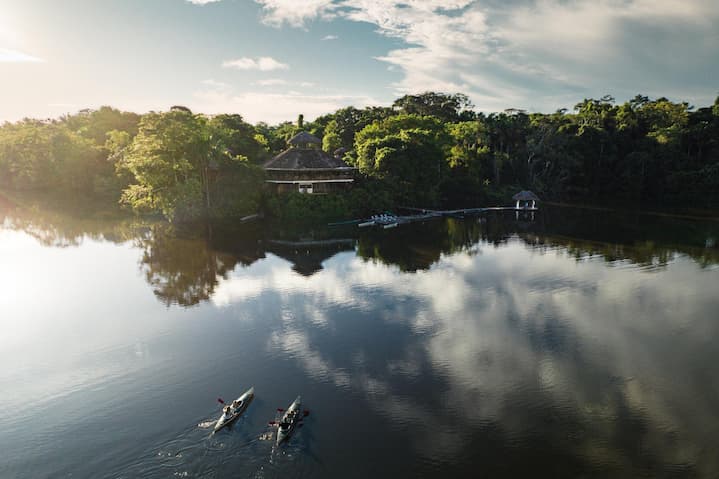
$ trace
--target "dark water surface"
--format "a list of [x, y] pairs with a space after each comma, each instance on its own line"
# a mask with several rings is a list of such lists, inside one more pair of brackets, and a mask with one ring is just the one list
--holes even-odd
[[[0, 477], [44, 478], [315, 477], [719, 477], [719, 222], [549, 207], [532, 218], [509, 213], [477, 218], [439, 220], [383, 231], [344, 229], [295, 232], [258, 225], [235, 227], [204, 226], [189, 230], [131, 221], [100, 222], [20, 210], [6, 202], [0, 205], [0, 452]], [[278, 407], [286, 407], [299, 393], [311, 413], [289, 443], [278, 448], [267, 437]], [[219, 417], [218, 395], [229, 400], [254, 385], [257, 397], [233, 428], [211, 436], [208, 426]]]

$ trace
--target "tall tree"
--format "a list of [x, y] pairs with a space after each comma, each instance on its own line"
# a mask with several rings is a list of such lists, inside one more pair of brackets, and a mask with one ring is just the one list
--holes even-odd
[[441, 121], [436, 118], [416, 115], [399, 115], [369, 125], [357, 134], [356, 147], [360, 171], [370, 176], [384, 180], [394, 191], [398, 201], [420, 204], [433, 205], [437, 203], [439, 196], [439, 189], [443, 174], [448, 167], [445, 159], [450, 142], [449, 135]]
[[473, 105], [466, 95], [459, 93], [450, 95], [448, 94], [432, 92], [426, 92], [418, 95], [406, 95], [398, 99], [393, 103], [393, 107], [401, 113], [408, 114], [415, 114], [425, 116], [433, 116], [443, 121], [448, 122], [465, 121], [475, 119], [477, 115], [472, 111]]
[[131, 185], [123, 192], [122, 201], [140, 211], [160, 211], [170, 219], [187, 219], [199, 216], [204, 206], [203, 200], [209, 191], [204, 172], [207, 168], [210, 149], [206, 119], [178, 108], [165, 113], [150, 113], [144, 116], [139, 125], [139, 132], [123, 162], [123, 167], [128, 169], [134, 176], [136, 183]]

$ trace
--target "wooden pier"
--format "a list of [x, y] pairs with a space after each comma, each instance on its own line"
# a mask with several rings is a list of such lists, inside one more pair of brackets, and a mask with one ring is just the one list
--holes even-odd
[[352, 225], [356, 225], [360, 227], [380, 226], [384, 229], [396, 228], [399, 225], [445, 217], [461, 217], [475, 215], [495, 211], [535, 212], [539, 209], [534, 206], [497, 206], [495, 207], [469, 208], [449, 210], [437, 210], [408, 207], [398, 207], [398, 209], [417, 213], [406, 215], [396, 215], [388, 214], [376, 215], [367, 219], [359, 219], [336, 223], [330, 223], [329, 226]]
[[387, 213], [375, 215], [365, 220], [360, 219], [328, 224], [332, 226], [355, 224], [359, 227], [380, 226], [385, 229], [393, 228], [403, 224], [437, 218], [446, 217], [463, 217], [466, 215], [478, 215], [484, 213], [495, 211], [513, 211], [517, 213], [517, 217], [519, 217], [519, 212], [527, 212], [532, 213], [532, 219], [534, 219], [534, 212], [538, 211], [537, 202], [541, 200], [531, 191], [521, 191], [512, 197], [516, 202], [516, 206], [500, 206], [456, 209], [452, 210], [438, 210], [399, 206], [398, 209], [417, 213], [408, 215], [396, 215]]
[[427, 214], [433, 213], [439, 216], [454, 216], [460, 214], [466, 215], [479, 214], [486, 212], [493, 211], [538, 211], [538, 207], [522, 206], [518, 207], [514, 206], [497, 206], [495, 207], [469, 208], [450, 210], [436, 210], [407, 207], [399, 207], [399, 209], [410, 211], [415, 211]]

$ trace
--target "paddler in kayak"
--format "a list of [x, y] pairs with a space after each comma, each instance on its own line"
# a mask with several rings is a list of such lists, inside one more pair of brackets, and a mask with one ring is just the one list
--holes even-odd
[[226, 420], [234, 414], [234, 410], [233, 409], [230, 405], [227, 405], [223, 407], [223, 413], [222, 420]]
[[[214, 433], [236, 420], [247, 408], [254, 397], [254, 388], [251, 388], [231, 403], [231, 405], [225, 405], [223, 408], [223, 414], [218, 420], [214, 428]], [[218, 398], [218, 401], [223, 402], [221, 398]]]

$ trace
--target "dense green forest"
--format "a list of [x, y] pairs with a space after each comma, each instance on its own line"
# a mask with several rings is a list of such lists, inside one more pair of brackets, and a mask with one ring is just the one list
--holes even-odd
[[[26, 120], [0, 125], [0, 188], [11, 191], [68, 196], [100, 205], [119, 204], [138, 212], [160, 214], [174, 221], [211, 217], [231, 217], [258, 212], [291, 217], [326, 218], [365, 214], [398, 205], [429, 207], [478, 206], [509, 199], [509, 192], [529, 188], [544, 199], [591, 204], [627, 204], [657, 207], [719, 208], [719, 96], [713, 106], [697, 108], [684, 103], [638, 96], [620, 105], [611, 97], [583, 100], [570, 112], [562, 110], [547, 115], [512, 109], [490, 114], [478, 113], [464, 94], [427, 93], [401, 97], [389, 107], [343, 108], [306, 123], [301, 114], [295, 123], [249, 125], [239, 114], [199, 115], [182, 106], [141, 115], [104, 107], [50, 120]], [[360, 169], [356, 186], [348, 194], [317, 197], [297, 194], [274, 196], [264, 191], [262, 163], [285, 148], [288, 139], [303, 129], [322, 139], [324, 149], [331, 153], [343, 147], [346, 162]]]

